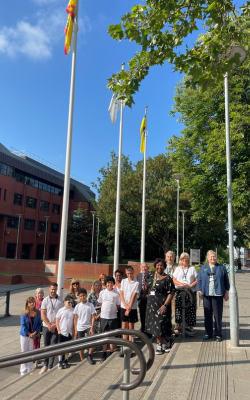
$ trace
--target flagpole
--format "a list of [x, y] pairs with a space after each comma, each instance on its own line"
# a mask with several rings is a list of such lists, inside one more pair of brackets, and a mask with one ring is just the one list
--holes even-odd
[[141, 239], [141, 260], [140, 258], [141, 263], [145, 262], [145, 235], [146, 215], [145, 211], [146, 191], [146, 160], [147, 140], [147, 106], [145, 106], [145, 129], [144, 148], [144, 157], [143, 176], [143, 187], [142, 206], [142, 220]]
[[[120, 199], [121, 177], [121, 172], [122, 150], [122, 145], [123, 123], [123, 102], [121, 99], [120, 125], [119, 146], [118, 166], [117, 181], [117, 188], [116, 209], [116, 213], [115, 230], [115, 234], [114, 255], [113, 274], [115, 277], [115, 270], [118, 269], [119, 257], [119, 236], [120, 214]], [[122, 70], [124, 70], [125, 63], [123, 63], [122, 66]]]
[[62, 218], [61, 222], [60, 245], [59, 253], [58, 270], [58, 276], [57, 280], [58, 288], [58, 295], [63, 296], [64, 278], [65, 259], [66, 253], [67, 234], [68, 214], [70, 185], [71, 152], [72, 148], [73, 113], [74, 109], [75, 74], [76, 66], [77, 35], [78, 27], [79, 0], [76, 0], [76, 10], [74, 26], [74, 36], [73, 43], [72, 60], [71, 81], [70, 92], [69, 109], [68, 124], [67, 141], [66, 156], [65, 171], [64, 184], [63, 199]]

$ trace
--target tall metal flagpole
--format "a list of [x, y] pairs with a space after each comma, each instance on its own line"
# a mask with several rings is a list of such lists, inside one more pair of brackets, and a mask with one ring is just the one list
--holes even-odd
[[[116, 209], [116, 213], [115, 232], [115, 236], [114, 255], [113, 274], [115, 277], [115, 270], [118, 269], [119, 257], [119, 234], [120, 212], [120, 199], [121, 177], [121, 167], [122, 149], [122, 145], [123, 123], [123, 101], [121, 101], [120, 123], [119, 147], [118, 165], [117, 182], [117, 190]], [[123, 63], [122, 66], [122, 70], [124, 70], [125, 63]]]
[[58, 277], [57, 281], [58, 285], [58, 295], [63, 296], [64, 276], [65, 260], [66, 250], [67, 234], [68, 214], [70, 183], [71, 154], [72, 146], [73, 115], [74, 107], [75, 76], [76, 62], [77, 39], [78, 25], [79, 1], [80, 0], [76, 0], [76, 12], [74, 26], [74, 37], [73, 42], [72, 61], [71, 82], [70, 93], [69, 108], [68, 127], [67, 140], [66, 159], [65, 170], [64, 187], [63, 200], [62, 219], [61, 223], [60, 246], [59, 254], [58, 271]]
[[142, 207], [142, 220], [141, 239], [141, 257], [140, 261], [141, 263], [145, 262], [145, 235], [146, 215], [145, 209], [146, 191], [146, 159], [147, 139], [147, 106], [145, 106], [145, 132], [144, 151], [144, 158], [143, 177], [143, 188]]

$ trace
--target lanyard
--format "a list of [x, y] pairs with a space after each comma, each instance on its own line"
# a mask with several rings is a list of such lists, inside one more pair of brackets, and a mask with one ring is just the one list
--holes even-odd
[[155, 287], [156, 281], [160, 279], [161, 278], [157, 278], [157, 272], [156, 270], [154, 277], [152, 288], [153, 289]]
[[184, 281], [185, 279], [187, 282], [187, 279], [188, 269], [187, 269], [185, 274], [183, 267], [182, 269]]
[[52, 310], [52, 312], [53, 314], [57, 303], [57, 298], [54, 300], [56, 300], [54, 305], [51, 298], [50, 299]]

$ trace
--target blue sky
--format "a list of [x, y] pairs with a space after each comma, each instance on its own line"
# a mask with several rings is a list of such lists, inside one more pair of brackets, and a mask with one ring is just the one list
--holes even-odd
[[[71, 54], [64, 56], [64, 30], [67, 18], [66, 9], [68, 0], [12, 0], [4, 3], [4, 11], [0, 16], [0, 51], [1, 91], [0, 110], [1, 114], [0, 141], [8, 148], [13, 147], [19, 150], [27, 150], [64, 169], [65, 161], [71, 64]], [[138, 48], [133, 44], [125, 41], [120, 43], [113, 41], [106, 32], [110, 24], [118, 23], [120, 19], [137, 1], [98, 0], [94, 2], [80, 0], [80, 28], [78, 38], [72, 156], [71, 173], [85, 180], [88, 185], [97, 179], [98, 172], [110, 159], [110, 151], [118, 152], [119, 121], [113, 126], [110, 120], [108, 109], [112, 94], [106, 87], [108, 77], [120, 70], [122, 61], [127, 63]], [[164, 151], [167, 141], [173, 134], [178, 135], [182, 127], [173, 117], [167, 115], [173, 104], [174, 87], [181, 78], [180, 74], [172, 72], [171, 66], [167, 63], [162, 67], [153, 67], [134, 99], [136, 104], [131, 111], [126, 107], [124, 112], [123, 153], [129, 156], [134, 163], [143, 157], [140, 153], [140, 136], [139, 131], [145, 105], [148, 105], [148, 155], [152, 157]], [[198, 33], [188, 41], [193, 44]]]

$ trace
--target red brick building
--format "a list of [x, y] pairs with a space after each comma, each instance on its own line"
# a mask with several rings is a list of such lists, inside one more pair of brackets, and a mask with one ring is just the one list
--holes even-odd
[[[43, 259], [45, 254], [45, 259], [58, 259], [63, 197], [64, 175], [57, 170], [37, 161], [31, 156], [26, 156], [24, 152], [20, 152], [15, 154], [11, 152], [0, 143], [0, 257], [7, 258], [15, 258], [17, 253], [17, 259]], [[91, 201], [96, 196], [87, 185], [76, 179], [71, 179], [70, 183], [69, 204], [69, 215], [78, 208], [80, 202], [85, 210], [89, 213], [93, 208]]]

